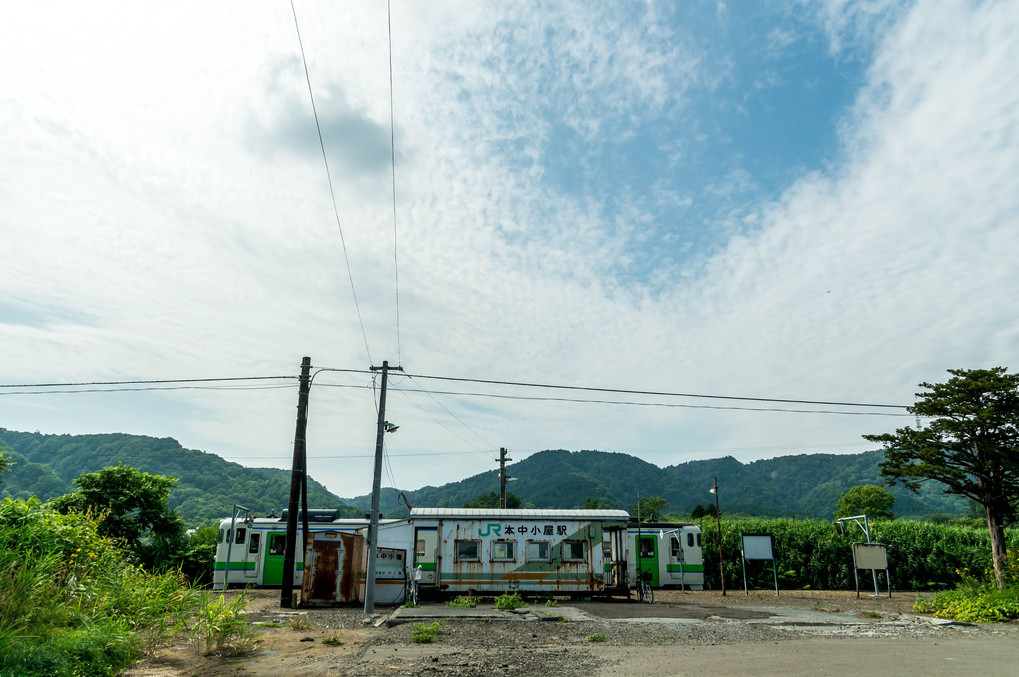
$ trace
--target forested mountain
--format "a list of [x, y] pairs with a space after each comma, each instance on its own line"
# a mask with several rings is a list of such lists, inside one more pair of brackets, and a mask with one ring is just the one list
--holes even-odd
[[[178, 478], [178, 483], [169, 496], [169, 507], [178, 511], [189, 526], [202, 525], [213, 519], [229, 516], [235, 503], [243, 505], [261, 516], [285, 508], [289, 497], [290, 471], [270, 468], [249, 468], [225, 460], [213, 454], [184, 448], [174, 439], [121, 434], [79, 435], [52, 435], [18, 432], [0, 428], [0, 447], [13, 463], [11, 471], [0, 476], [0, 497], [26, 498], [34, 495], [45, 501], [75, 490], [72, 481], [84, 472], [93, 472], [122, 462], [145, 472]], [[364, 514], [351, 508], [320, 484], [309, 477], [308, 487], [309, 503], [312, 507], [339, 508], [349, 517]]]
[[[717, 476], [723, 513], [762, 516], [798, 516], [831, 519], [839, 496], [856, 484], [882, 484], [878, 466], [883, 457], [882, 450], [849, 455], [813, 454], [780, 457], [743, 464], [731, 457], [690, 462], [662, 468], [627, 454], [590, 451], [543, 450], [510, 466], [509, 474], [519, 479], [508, 486], [529, 508], [581, 508], [588, 499], [600, 499], [601, 505], [630, 510], [638, 491], [644, 497], [659, 496], [668, 502], [667, 513], [687, 517], [695, 506], [713, 504], [714, 498], [708, 492]], [[0, 447], [15, 465], [0, 478], [0, 496], [26, 497], [35, 495], [44, 501], [74, 490], [71, 481], [80, 475], [122, 462], [145, 472], [178, 478], [169, 502], [191, 526], [229, 515], [234, 502], [244, 505], [261, 516], [284, 507], [289, 496], [290, 471], [266, 468], [247, 468], [210, 453], [185, 449], [175, 440], [123, 434], [87, 435], [51, 435], [0, 430]], [[412, 505], [422, 507], [459, 507], [483, 494], [499, 490], [497, 469], [453, 483], [404, 492]], [[929, 485], [918, 497], [896, 486], [890, 489], [896, 497], [896, 516], [963, 515], [969, 508], [965, 499], [943, 494], [937, 485]], [[370, 495], [343, 500], [309, 477], [309, 504], [315, 508], [340, 508], [345, 516], [362, 516], [370, 507]], [[407, 509], [395, 489], [383, 489], [381, 505], [387, 517], [405, 516]]]
[[[884, 455], [880, 450], [850, 455], [812, 454], [780, 457], [744, 464], [731, 457], [690, 462], [662, 468], [626, 454], [589, 451], [542, 451], [510, 466], [509, 474], [519, 479], [508, 487], [527, 507], [550, 508], [581, 508], [588, 499], [602, 499], [602, 504], [627, 510], [636, 503], [637, 490], [643, 497], [658, 496], [668, 501], [667, 512], [685, 517], [698, 505], [714, 504], [714, 498], [708, 491], [717, 476], [722, 512], [761, 516], [797, 516], [831, 519], [840, 494], [859, 484], [883, 484], [878, 466]], [[425, 507], [458, 507], [480, 495], [499, 490], [497, 469], [451, 484], [404, 492], [411, 505]], [[944, 494], [937, 485], [929, 485], [917, 496], [899, 487], [890, 488], [896, 498], [895, 515], [921, 517], [937, 514], [963, 515], [969, 507], [965, 499]], [[401, 516], [408, 511], [395, 490], [385, 489], [382, 495], [382, 511], [389, 517]], [[356, 508], [369, 509], [370, 495], [345, 500]]]

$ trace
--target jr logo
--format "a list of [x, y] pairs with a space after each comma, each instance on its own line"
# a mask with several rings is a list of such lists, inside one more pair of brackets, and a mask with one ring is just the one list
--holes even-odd
[[486, 523], [484, 531], [479, 531], [479, 536], [482, 537], [489, 536], [500, 537], [501, 533], [501, 525], [494, 523]]

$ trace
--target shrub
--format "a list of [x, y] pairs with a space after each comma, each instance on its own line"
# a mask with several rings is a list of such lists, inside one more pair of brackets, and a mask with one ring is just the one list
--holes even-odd
[[502, 610], [514, 610], [526, 606], [526, 604], [518, 593], [507, 593], [495, 598], [495, 604], [496, 608]]
[[605, 642], [605, 637], [604, 633], [598, 632], [587, 636], [586, 641], [591, 642]]
[[[59, 514], [37, 500], [17, 501], [8, 499], [0, 503], [0, 675], [34, 676], [89, 675], [114, 675], [135, 660], [142, 650], [160, 643], [171, 633], [181, 631], [191, 636], [208, 631], [210, 625], [201, 613], [214, 607], [207, 594], [190, 587], [180, 572], [152, 573], [131, 563], [131, 556], [98, 532], [96, 520], [87, 514]], [[228, 605], [221, 601], [214, 632], [211, 646], [244, 645], [251, 639], [241, 613], [246, 602], [242, 596]]]
[[472, 595], [465, 596], [458, 596], [451, 600], [449, 600], [445, 603], [448, 608], [475, 608], [478, 602], [478, 598]]
[[429, 625], [415, 624], [411, 639], [415, 643], [432, 643], [437, 639], [441, 631], [441, 621], [437, 621]]

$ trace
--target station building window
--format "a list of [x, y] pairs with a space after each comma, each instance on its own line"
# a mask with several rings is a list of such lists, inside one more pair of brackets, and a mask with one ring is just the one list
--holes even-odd
[[585, 554], [584, 541], [565, 540], [567, 541], [563, 541], [563, 557], [564, 561], [583, 561], [585, 558]]
[[492, 561], [508, 561], [512, 562], [516, 560], [516, 541], [494, 541], [492, 544]]
[[461, 562], [480, 562], [481, 540], [457, 540], [455, 545], [456, 547], [456, 561]]
[[542, 541], [528, 540], [526, 546], [526, 559], [530, 562], [546, 562], [550, 561], [550, 541]]

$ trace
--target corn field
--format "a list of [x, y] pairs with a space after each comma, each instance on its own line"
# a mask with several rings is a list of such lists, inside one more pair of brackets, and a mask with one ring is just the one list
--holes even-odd
[[[722, 552], [727, 589], [743, 587], [740, 533], [772, 534], [779, 588], [787, 589], [854, 590], [852, 542], [866, 542], [863, 530], [849, 522], [843, 535], [832, 523], [816, 520], [770, 519], [749, 518], [722, 521]], [[969, 576], [983, 578], [992, 568], [988, 530], [964, 526], [907, 521], [879, 521], [871, 525], [872, 541], [887, 545], [891, 589], [920, 591], [952, 589], [961, 579], [960, 572], [968, 572]], [[706, 518], [698, 522], [701, 526], [706, 588], [719, 589], [717, 524], [713, 519]], [[749, 561], [747, 565], [748, 585], [753, 589], [774, 588], [771, 561]], [[1011, 529], [1005, 534], [1009, 549], [1019, 547], [1019, 530]], [[862, 569], [859, 573], [861, 589], [868, 589], [872, 584], [869, 572]], [[882, 590], [886, 588], [883, 574], [878, 575]]]

